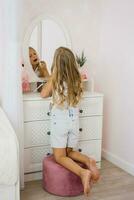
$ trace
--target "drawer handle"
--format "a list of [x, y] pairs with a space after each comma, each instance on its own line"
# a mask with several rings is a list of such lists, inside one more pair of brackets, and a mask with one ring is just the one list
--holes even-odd
[[78, 151], [81, 152], [82, 152], [82, 149], [79, 148]]
[[50, 112], [47, 112], [47, 115], [50, 116]]
[[51, 154], [49, 153], [45, 154], [48, 156]]
[[83, 113], [83, 110], [81, 109], [78, 111], [81, 113]]
[[50, 135], [52, 133], [49, 131], [48, 130], [47, 135]]
[[83, 129], [81, 128], [79, 128], [79, 130], [81, 133]]

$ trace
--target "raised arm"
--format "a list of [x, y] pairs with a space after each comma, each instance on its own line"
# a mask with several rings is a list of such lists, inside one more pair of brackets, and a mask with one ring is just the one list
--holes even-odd
[[48, 80], [48, 81], [43, 87], [41, 91], [41, 97], [45, 98], [46, 97], [50, 97], [52, 94], [52, 78], [51, 76]]
[[41, 61], [40, 64], [39, 69], [40, 73], [40, 77], [48, 78], [50, 76], [48, 71], [46, 62], [45, 61]]

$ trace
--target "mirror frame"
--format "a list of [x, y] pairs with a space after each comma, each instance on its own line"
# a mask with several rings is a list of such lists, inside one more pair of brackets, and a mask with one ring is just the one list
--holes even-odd
[[72, 43], [70, 37], [69, 32], [61, 21], [57, 17], [53, 16], [45, 15], [43, 14], [39, 16], [31, 22], [28, 28], [24, 37], [22, 53], [23, 53], [24, 69], [26, 69], [30, 75], [29, 76], [29, 82], [36, 82], [41, 81], [42, 83], [42, 79], [38, 77], [37, 76], [34, 71], [30, 63], [29, 56], [29, 43], [32, 32], [36, 26], [41, 20], [46, 20], [44, 19], [48, 20], [49, 19], [54, 21], [62, 30], [64, 34], [66, 41], [66, 47], [70, 48], [71, 50], [72, 46]]

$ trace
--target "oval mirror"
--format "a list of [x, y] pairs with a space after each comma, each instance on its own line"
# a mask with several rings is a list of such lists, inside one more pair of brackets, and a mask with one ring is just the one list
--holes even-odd
[[51, 73], [51, 67], [55, 50], [59, 47], [61, 46], [65, 46], [66, 47], [71, 48], [71, 43], [70, 38], [65, 28], [61, 22], [60, 24], [58, 19], [57, 21], [51, 17], [47, 17], [41, 16], [38, 19], [34, 20], [26, 34], [24, 41], [23, 51], [24, 61], [24, 67], [28, 73], [29, 75], [29, 82], [45, 81], [50, 73]]

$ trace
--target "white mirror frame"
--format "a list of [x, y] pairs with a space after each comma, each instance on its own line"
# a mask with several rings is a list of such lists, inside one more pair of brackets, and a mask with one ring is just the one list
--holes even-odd
[[61, 21], [53, 16], [52, 18], [52, 16], [48, 16], [43, 14], [43, 15], [38, 16], [38, 17], [31, 22], [26, 32], [23, 43], [23, 47], [22, 51], [23, 53], [24, 67], [28, 73], [29, 75], [29, 82], [36, 82], [41, 81], [42, 83], [42, 79], [38, 78], [34, 71], [30, 63], [29, 56], [29, 43], [32, 32], [37, 24], [42, 20], [48, 20], [48, 19], [52, 20], [59, 25], [63, 32], [65, 36], [66, 42], [66, 47], [70, 48], [71, 50], [72, 45], [71, 40], [69, 34], [67, 30]]

